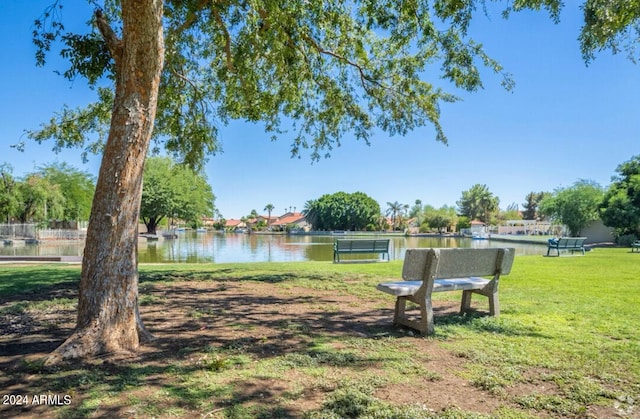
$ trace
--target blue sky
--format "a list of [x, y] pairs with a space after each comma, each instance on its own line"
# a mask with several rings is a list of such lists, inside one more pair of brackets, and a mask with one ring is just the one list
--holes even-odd
[[[285, 136], [273, 143], [260, 126], [237, 121], [222, 130], [223, 153], [210, 157], [205, 173], [217, 197], [217, 207], [226, 218], [238, 218], [256, 209], [260, 214], [267, 203], [274, 204], [276, 215], [295, 207], [299, 212], [307, 200], [338, 191], [366, 193], [379, 202], [383, 210], [393, 201], [412, 205], [417, 198], [432, 206], [454, 205], [464, 191], [476, 183], [485, 184], [500, 200], [502, 209], [512, 203], [522, 204], [527, 193], [533, 191], [549, 191], [570, 185], [580, 179], [591, 179], [607, 187], [617, 166], [640, 152], [640, 67], [623, 56], [604, 51], [587, 67], [581, 57], [577, 39], [580, 27], [580, 11], [577, 2], [568, 1], [557, 26], [543, 13], [526, 12], [512, 15], [508, 21], [492, 10], [489, 17], [480, 16], [471, 27], [471, 35], [513, 75], [517, 85], [512, 92], [505, 91], [491, 72], [484, 71], [484, 89], [472, 94], [449, 89], [464, 100], [442, 106], [442, 123], [449, 140], [448, 147], [435, 141], [434, 129], [427, 126], [404, 137], [390, 137], [383, 133], [376, 134], [369, 145], [347, 138], [332, 153], [332, 158], [313, 163], [306, 154], [300, 159], [290, 159], [290, 138]], [[53, 72], [66, 68], [55, 59], [44, 68], [36, 68], [31, 35], [33, 21], [51, 1], [34, 0], [26, 2], [4, 1], [0, 3], [1, 77], [0, 163], [11, 163], [15, 176], [22, 176], [39, 166], [56, 161], [66, 161], [81, 170], [96, 174], [101, 160], [96, 155], [83, 165], [79, 150], [68, 150], [56, 156], [49, 145], [30, 142], [23, 134], [24, 130], [37, 128], [65, 104], [74, 107], [89, 103], [94, 97], [81, 80], [72, 83]], [[83, 1], [68, 1], [65, 24], [69, 28], [82, 26], [91, 13]], [[26, 152], [19, 152], [9, 146], [20, 141], [27, 141]]]

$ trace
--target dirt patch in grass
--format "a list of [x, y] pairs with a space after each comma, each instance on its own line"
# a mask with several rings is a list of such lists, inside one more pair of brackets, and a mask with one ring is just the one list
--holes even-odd
[[[555, 416], [520, 408], [509, 395], [509, 388], [498, 394], [475, 387], [464, 375], [465, 357], [443, 347], [441, 340], [421, 338], [410, 330], [393, 327], [391, 323], [393, 302], [391, 298], [369, 300], [336, 290], [329, 291], [257, 281], [208, 281], [207, 280], [141, 283], [141, 312], [146, 325], [157, 339], [143, 346], [137, 354], [115, 354], [50, 370], [42, 368], [38, 361], [62, 342], [73, 331], [76, 307], [64, 302], [75, 295], [71, 289], [55, 289], [58, 303], [52, 301], [52, 295], [29, 294], [27, 302], [18, 298], [0, 301], [0, 359], [1, 417], [300, 417], [331, 408], [337, 416], [355, 417], [377, 403], [391, 409], [409, 406], [427, 415], [456, 411], [490, 415], [502, 409], [532, 416]], [[436, 307], [436, 318], [456, 314], [457, 303], [440, 302]], [[617, 414], [604, 408], [598, 408], [597, 414]], [[520, 396], [524, 388], [518, 385], [513, 391]], [[19, 396], [29, 398], [20, 406]], [[341, 410], [340, 403], [348, 403], [347, 410]], [[34, 403], [34, 397], [49, 396]], [[32, 304], [39, 301], [50, 301], [46, 304]]]

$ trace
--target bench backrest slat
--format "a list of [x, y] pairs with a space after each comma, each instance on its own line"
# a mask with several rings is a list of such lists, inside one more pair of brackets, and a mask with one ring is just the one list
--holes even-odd
[[375, 240], [374, 243], [374, 249], [377, 251], [384, 251], [384, 252], [388, 251], [389, 245], [389, 239], [384, 239], [386, 240]]
[[560, 238], [558, 241], [558, 247], [568, 247], [579, 246], [583, 245], [583, 244], [586, 239], [586, 237], [578, 237], [574, 238]]
[[[494, 275], [498, 273], [507, 275], [510, 271], [514, 260], [515, 249], [511, 248], [464, 249], [450, 248], [432, 249], [423, 248], [419, 249], [407, 249], [403, 266], [402, 278], [406, 280], [425, 280], [431, 275], [437, 279], [457, 278], [461, 277]], [[429, 268], [431, 274], [425, 271]]]
[[383, 251], [385, 252], [388, 251], [389, 243], [390, 239], [379, 239], [373, 240], [361, 239], [353, 240], [343, 239], [339, 239], [335, 241], [335, 246], [337, 250], [350, 250], [371, 249]]
[[335, 243], [336, 249], [339, 250], [349, 250], [351, 247], [351, 241], [347, 240], [336, 240]]
[[355, 240], [351, 242], [351, 249], [372, 249], [373, 247], [373, 241], [367, 240]]

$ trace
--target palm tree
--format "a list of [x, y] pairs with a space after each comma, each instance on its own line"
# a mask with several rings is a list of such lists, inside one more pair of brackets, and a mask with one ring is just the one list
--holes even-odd
[[307, 223], [311, 225], [313, 228], [317, 221], [318, 215], [316, 207], [316, 200], [307, 200], [304, 205], [302, 213], [305, 217]]
[[270, 230], [270, 228], [271, 214], [274, 208], [275, 208], [273, 204], [270, 203], [265, 206], [264, 211], [267, 211], [268, 213], [268, 218], [267, 222], [268, 226], [268, 230]]
[[387, 208], [386, 214], [391, 216], [392, 220], [392, 229], [396, 231], [396, 221], [399, 214], [401, 214], [405, 206], [397, 201], [396, 201], [392, 203], [391, 202], [387, 202], [388, 210]]
[[486, 185], [477, 184], [472, 186], [469, 190], [463, 191], [461, 200], [457, 202], [458, 205], [462, 214], [472, 220], [478, 218], [488, 225], [491, 221], [491, 214], [498, 210], [499, 204], [499, 199], [491, 193]]

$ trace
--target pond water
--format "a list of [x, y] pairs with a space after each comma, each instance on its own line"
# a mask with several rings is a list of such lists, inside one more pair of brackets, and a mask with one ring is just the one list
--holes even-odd
[[[147, 241], [144, 237], [139, 240], [139, 263], [180, 263], [271, 262], [294, 261], [331, 261], [333, 257], [333, 241], [343, 236], [319, 235], [274, 235], [252, 234], [226, 234], [215, 232], [198, 233], [191, 231], [179, 233], [176, 239], [161, 239], [157, 241]], [[469, 238], [447, 237], [412, 237], [379, 235], [375, 236], [355, 236], [347, 235], [342, 238], [370, 238], [374, 237], [391, 239], [390, 256], [392, 260], [403, 259], [406, 248], [421, 247], [459, 247], [463, 248], [504, 247], [516, 247], [516, 254], [545, 254], [546, 246], [539, 244], [532, 244], [491, 240], [473, 240]], [[82, 256], [83, 243], [79, 242], [64, 243], [46, 242], [39, 245], [22, 245], [18, 244], [0, 247], [0, 255], [28, 256]], [[347, 256], [343, 259], [371, 259], [374, 255]]]

